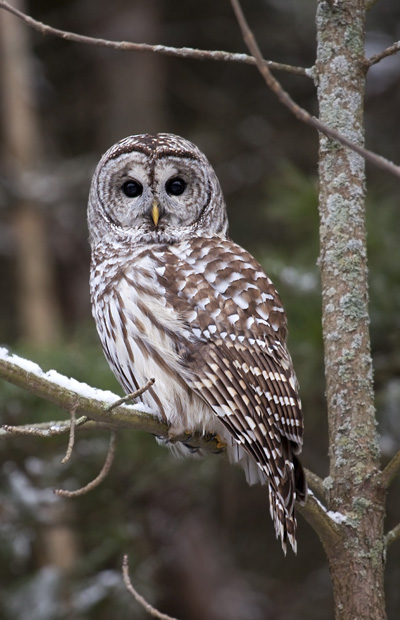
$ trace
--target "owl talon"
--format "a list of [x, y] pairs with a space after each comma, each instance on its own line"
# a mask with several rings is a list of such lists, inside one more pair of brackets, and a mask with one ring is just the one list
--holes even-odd
[[224, 441], [222, 441], [218, 434], [214, 433], [206, 433], [203, 437], [204, 441], [208, 442], [215, 441], [216, 443], [216, 449], [213, 453], [219, 453], [225, 450], [225, 449], [227, 445]]

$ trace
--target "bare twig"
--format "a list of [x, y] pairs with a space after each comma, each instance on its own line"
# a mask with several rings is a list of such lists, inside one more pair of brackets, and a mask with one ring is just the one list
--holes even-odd
[[146, 391], [154, 384], [155, 380], [154, 378], [150, 378], [145, 385], [137, 390], [133, 393], [127, 395], [119, 399], [113, 403], [108, 407], [108, 412], [119, 406], [135, 399]]
[[388, 488], [394, 480], [400, 471], [400, 449], [386, 466], [380, 475], [380, 480], [383, 488]]
[[71, 411], [70, 431], [69, 435], [69, 439], [66, 453], [64, 457], [60, 463], [65, 464], [71, 457], [75, 441], [76, 416], [76, 407], [73, 407]]
[[124, 554], [122, 569], [123, 580], [125, 585], [127, 589], [132, 595], [135, 599], [149, 615], [160, 620], [175, 620], [177, 619], [165, 614], [160, 612], [147, 602], [144, 597], [139, 594], [132, 584], [130, 578], [129, 573], [128, 556]]
[[[28, 436], [35, 436], [45, 438], [60, 435], [70, 431], [71, 423], [70, 419], [63, 421], [51, 421], [43, 423], [39, 423], [34, 425], [22, 425], [18, 426], [8, 425], [3, 425], [0, 429], [0, 439], [11, 435]], [[87, 416], [82, 416], [75, 421], [75, 428], [84, 425], [88, 427], [94, 426], [99, 427], [96, 423], [88, 420]]]
[[116, 444], [116, 433], [112, 431], [111, 435], [109, 448], [105, 462], [100, 472], [96, 478], [89, 483], [83, 487], [74, 491], [69, 491], [61, 489], [55, 489], [54, 493], [59, 496], [71, 498], [83, 495], [89, 492], [98, 486], [105, 479], [109, 472], [113, 462], [115, 454]]
[[376, 64], [386, 57], [393, 55], [400, 51], [400, 40], [391, 46], [365, 60], [365, 66], [369, 68], [373, 65]]
[[385, 537], [386, 548], [387, 548], [394, 542], [400, 538], [400, 524], [396, 525], [391, 531], [389, 531]]
[[[122, 51], [151, 52], [181, 58], [188, 58], [202, 60], [210, 60], [228, 62], [233, 62], [252, 65], [256, 64], [255, 59], [245, 54], [231, 53], [224, 51], [219, 51], [201, 50], [187, 47], [177, 48], [168, 46], [147, 44], [122, 41], [121, 42], [81, 35], [74, 33], [58, 29], [38, 21], [27, 15], [3, 0], [0, 0], [0, 7], [19, 18], [34, 29], [44, 35], [50, 35], [58, 37], [68, 41], [80, 43], [100, 47], [104, 47]], [[304, 76], [310, 77], [309, 71], [302, 67], [296, 67], [271, 61], [265, 61], [271, 69]]]
[[274, 93], [282, 104], [286, 106], [294, 115], [298, 119], [319, 131], [328, 137], [337, 141], [360, 155], [366, 160], [400, 178], [400, 167], [379, 155], [372, 152], [353, 142], [335, 130], [330, 128], [315, 117], [311, 116], [308, 112], [295, 103], [290, 96], [271, 73], [268, 67], [265, 63], [258, 45], [252, 32], [249, 27], [245, 18], [238, 0], [230, 0], [243, 35], [244, 40], [250, 51], [257, 61], [257, 66], [267, 85]]

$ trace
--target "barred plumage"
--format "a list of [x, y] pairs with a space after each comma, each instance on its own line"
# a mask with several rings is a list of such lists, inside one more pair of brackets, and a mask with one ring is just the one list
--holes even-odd
[[295, 501], [305, 501], [306, 486], [302, 468], [296, 456], [302, 449], [303, 422], [296, 378], [286, 343], [286, 317], [278, 294], [262, 268], [250, 254], [227, 237], [226, 208], [217, 178], [205, 156], [190, 142], [171, 134], [143, 135], [127, 138], [113, 146], [102, 158], [93, 177], [88, 216], [92, 253], [91, 286], [93, 313], [104, 350], [112, 369], [127, 393], [133, 391], [150, 377], [156, 378], [153, 387], [142, 396], [144, 402], [159, 411], [169, 424], [171, 434], [178, 436], [185, 432], [217, 433], [226, 444], [229, 458], [243, 465], [248, 482], [268, 483], [271, 515], [285, 551], [287, 539], [296, 551], [296, 526]]

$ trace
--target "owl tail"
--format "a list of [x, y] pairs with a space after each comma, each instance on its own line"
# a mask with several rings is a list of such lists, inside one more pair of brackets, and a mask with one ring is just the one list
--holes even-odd
[[270, 514], [273, 521], [276, 535], [276, 537], [281, 539], [281, 545], [285, 556], [287, 552], [287, 542], [289, 541], [294, 553], [297, 554], [297, 546], [296, 535], [297, 523], [294, 504], [289, 512], [283, 504], [280, 497], [273, 488], [269, 484], [269, 494]]
[[305, 474], [302, 465], [295, 455], [291, 454], [291, 461], [286, 461], [286, 471], [290, 473], [284, 483], [277, 490], [270, 484], [268, 485], [269, 489], [269, 496], [270, 512], [274, 525], [276, 537], [281, 539], [282, 548], [286, 556], [288, 540], [295, 554], [297, 553], [296, 531], [297, 527], [296, 510], [295, 503], [305, 504], [307, 496], [307, 487]]

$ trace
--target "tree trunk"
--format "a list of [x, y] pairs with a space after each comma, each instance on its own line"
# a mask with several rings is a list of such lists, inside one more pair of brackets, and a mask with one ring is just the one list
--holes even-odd
[[[34, 72], [29, 37], [30, 33], [22, 22], [3, 11], [0, 16], [0, 52], [2, 64], [0, 79], [2, 94], [2, 121], [8, 172], [18, 193], [13, 212], [16, 246], [16, 269], [17, 309], [21, 340], [39, 346], [51, 345], [58, 337], [60, 329], [60, 318], [55, 293], [52, 257], [47, 242], [46, 215], [37, 198], [32, 196], [39, 177], [44, 168], [41, 136], [38, 128], [39, 120], [35, 104]], [[25, 10], [25, 4], [20, 0], [15, 6], [21, 10]]]
[[[323, 321], [330, 448], [330, 476], [326, 481], [329, 510], [340, 513], [345, 518], [339, 542], [327, 550], [334, 588], [336, 615], [338, 619], [385, 619], [383, 589], [384, 553], [383, 521], [384, 515], [384, 491], [380, 488], [378, 476], [380, 458], [373, 397], [372, 363], [370, 351], [365, 216], [365, 164], [361, 157], [338, 143], [320, 135], [320, 262], [323, 303]], [[364, 43], [365, 0], [333, 0], [329, 3], [320, 0], [317, 13], [318, 46], [316, 72], [321, 120], [362, 146], [364, 142], [363, 105], [365, 84]]]

